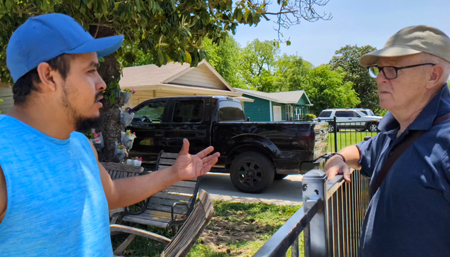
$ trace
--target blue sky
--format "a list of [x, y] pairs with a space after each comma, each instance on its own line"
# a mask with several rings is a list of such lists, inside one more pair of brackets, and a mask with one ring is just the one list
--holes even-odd
[[[333, 57], [335, 51], [348, 44], [361, 46], [370, 45], [379, 49], [383, 47], [388, 38], [403, 27], [414, 25], [426, 25], [433, 26], [443, 31], [450, 36], [450, 0], [380, 0], [376, 1], [366, 0], [331, 0], [326, 6], [315, 9], [320, 13], [325, 12], [333, 14], [333, 19], [329, 21], [308, 22], [304, 21], [300, 24], [283, 31], [284, 36], [292, 42], [291, 46], [281, 45], [281, 53], [297, 54], [316, 66], [326, 63]], [[257, 27], [239, 26], [233, 38], [242, 46], [256, 38], [263, 40], [277, 39], [277, 35], [273, 21], [267, 21], [263, 20]]]

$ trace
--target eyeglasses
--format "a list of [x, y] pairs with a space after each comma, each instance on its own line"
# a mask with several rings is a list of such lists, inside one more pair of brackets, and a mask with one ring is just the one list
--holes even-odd
[[424, 64], [420, 64], [414, 65], [401, 67], [387, 66], [383, 67], [373, 66], [368, 68], [370, 76], [373, 78], [377, 78], [380, 72], [383, 72], [384, 77], [389, 80], [396, 79], [398, 75], [398, 70], [417, 67], [421, 66], [430, 65], [434, 66], [437, 64], [429, 63], [422, 63]]

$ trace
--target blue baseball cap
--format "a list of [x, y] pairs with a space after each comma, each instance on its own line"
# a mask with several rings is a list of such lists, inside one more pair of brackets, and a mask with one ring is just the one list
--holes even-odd
[[116, 51], [123, 44], [123, 35], [114, 36], [95, 39], [76, 21], [71, 17], [63, 14], [55, 13], [31, 17], [15, 31], [11, 37], [8, 44], [6, 54], [7, 67], [10, 71], [14, 82], [33, 69], [37, 67], [40, 63], [48, 61], [62, 54], [79, 54], [96, 52], [99, 57], [108, 55]]

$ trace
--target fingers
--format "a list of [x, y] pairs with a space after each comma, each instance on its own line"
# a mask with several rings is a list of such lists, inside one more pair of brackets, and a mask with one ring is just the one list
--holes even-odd
[[328, 181], [333, 180], [338, 174], [342, 174], [345, 181], [349, 183], [350, 181], [351, 183], [350, 174], [350, 169], [347, 164], [343, 163], [341, 163], [332, 166], [327, 169], [326, 170], [327, 177]]
[[326, 172], [328, 180], [329, 181], [335, 178], [335, 177], [338, 173], [338, 170], [334, 168], [331, 168], [326, 171]]
[[350, 183], [351, 182], [350, 175], [350, 169], [348, 167], [344, 167], [343, 175], [344, 179], [347, 183]]
[[220, 153], [214, 153], [214, 154], [209, 156], [202, 159], [203, 163], [204, 164], [208, 164], [212, 166], [217, 163], [218, 159], [220, 155]]
[[185, 155], [189, 153], [189, 149], [190, 145], [189, 141], [185, 138], [183, 140], [183, 145], [179, 153], [179, 155]]
[[197, 156], [201, 159], [202, 159], [210, 154], [214, 149], [214, 147], [212, 146], [210, 146], [208, 147], [196, 154], [196, 156]]

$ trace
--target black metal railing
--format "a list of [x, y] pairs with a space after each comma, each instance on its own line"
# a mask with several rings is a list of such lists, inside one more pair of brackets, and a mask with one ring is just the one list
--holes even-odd
[[332, 121], [328, 121], [329, 127], [329, 134], [328, 141], [327, 152], [337, 152], [342, 149], [348, 146], [357, 144], [365, 140], [378, 134], [378, 128], [377, 130], [378, 123], [372, 122], [355, 122], [351, 121], [339, 122], [336, 121], [336, 116]]
[[274, 257], [285, 256], [287, 252], [291, 247], [292, 257], [299, 257], [299, 237], [302, 231], [304, 231], [304, 244], [305, 256], [357, 256], [359, 244], [362, 223], [370, 200], [369, 191], [369, 179], [361, 176], [360, 172], [356, 171], [352, 171], [351, 176], [352, 183], [344, 183], [342, 175], [338, 176], [331, 181], [327, 182], [327, 178], [324, 172], [320, 170], [310, 170], [303, 178], [302, 187], [303, 199], [304, 205], [274, 234], [254, 256], [257, 257], [267, 256]]

